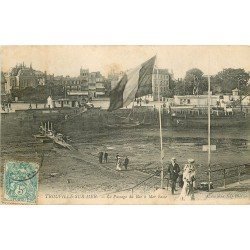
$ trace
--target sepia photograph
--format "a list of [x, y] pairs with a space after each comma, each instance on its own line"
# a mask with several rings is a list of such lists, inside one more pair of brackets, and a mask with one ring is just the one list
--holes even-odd
[[0, 100], [0, 249], [91, 249], [125, 250], [132, 249], [176, 249], [208, 250], [221, 249], [232, 250], [249, 248], [248, 236], [250, 193], [250, 72], [249, 0], [232, 1], [166, 0], [144, 1], [127, 0], [55, 1], [10, 0], [1, 2], [0, 28], [0, 79], [1, 83]]
[[0, 203], [5, 204], [170, 204], [250, 204], [250, 160], [249, 156], [250, 140], [250, 50], [249, 46], [161, 46], [157, 45], [137, 46], [36, 46], [1, 46], [1, 154]]

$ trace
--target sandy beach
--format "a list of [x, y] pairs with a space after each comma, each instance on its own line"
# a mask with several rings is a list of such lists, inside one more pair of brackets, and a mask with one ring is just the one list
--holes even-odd
[[[41, 155], [44, 154], [43, 162], [39, 172], [39, 192], [43, 202], [60, 201], [58, 197], [68, 195], [72, 199], [72, 194], [79, 198], [89, 196], [90, 200], [94, 202], [96, 198], [105, 198], [108, 194], [116, 195], [119, 200], [119, 195], [147, 195], [154, 194], [160, 185], [160, 181], [159, 174], [156, 174], [156, 170], [160, 169], [159, 156], [160, 152], [159, 145], [159, 137], [157, 129], [129, 129], [125, 130], [111, 130], [96, 134], [85, 131], [81, 133], [78, 131], [74, 131], [69, 135], [72, 139], [72, 145], [75, 149], [73, 151], [57, 147], [51, 143], [41, 143], [36, 141], [32, 135], [19, 134], [14, 140], [7, 140], [8, 136], [6, 135], [2, 148], [2, 167], [4, 160], [18, 158], [25, 160], [31, 160], [41, 161]], [[185, 131], [163, 130], [164, 168], [166, 170], [171, 157], [175, 156], [182, 169], [188, 158], [194, 158], [196, 162], [197, 172], [197, 184], [203, 181], [207, 181], [207, 176], [205, 172], [207, 169], [207, 152], [202, 152], [202, 144], [206, 142], [206, 131], [202, 130], [198, 131], [189, 131], [188, 136]], [[242, 138], [236, 138], [228, 134], [214, 133], [212, 140], [217, 143], [217, 150], [212, 153], [212, 167], [215, 168], [227, 167], [247, 163], [249, 160], [249, 148], [245, 145], [244, 134], [241, 132]], [[116, 161], [115, 157], [118, 152], [123, 161], [126, 155], [130, 160], [128, 171], [116, 171]], [[108, 163], [99, 164], [98, 155], [99, 151], [108, 152]], [[170, 192], [167, 188], [167, 180], [164, 180], [164, 186], [169, 197]], [[132, 190], [132, 188], [149, 177], [149, 179], [138, 186]], [[219, 187], [222, 182], [215, 182], [214, 186]], [[177, 194], [170, 199], [176, 199]]]

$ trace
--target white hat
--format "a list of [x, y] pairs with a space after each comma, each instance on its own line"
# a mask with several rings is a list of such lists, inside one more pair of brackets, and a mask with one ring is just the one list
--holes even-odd
[[176, 158], [174, 157], [172, 157], [171, 160], [176, 160]]
[[194, 163], [196, 161], [193, 159], [188, 159], [188, 163]]

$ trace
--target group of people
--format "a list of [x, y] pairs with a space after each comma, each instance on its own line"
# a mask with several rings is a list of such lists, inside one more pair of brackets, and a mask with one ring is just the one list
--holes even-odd
[[[117, 152], [116, 157], [116, 170], [122, 170], [123, 166], [126, 171], [128, 168], [129, 163], [129, 159], [128, 156], [125, 157], [123, 161], [122, 162], [122, 158], [119, 155]], [[105, 151], [106, 152], [101, 151], [98, 156], [99, 158], [99, 162], [100, 164], [104, 163], [108, 163], [108, 156], [109, 156], [107, 152]]]
[[182, 188], [181, 193], [179, 199], [182, 200], [193, 200], [194, 198], [195, 180], [196, 171], [194, 163], [195, 163], [194, 159], [188, 159], [188, 163], [184, 165], [184, 167], [182, 171], [177, 163], [175, 158], [172, 158], [167, 170], [168, 175], [169, 173], [169, 178], [171, 186], [171, 192], [173, 195], [176, 190], [176, 185], [177, 181], [179, 183], [179, 187]]
[[[171, 192], [173, 196], [176, 191], [176, 185], [178, 182], [179, 187], [182, 188], [181, 193], [179, 199], [182, 200], [193, 200], [194, 198], [195, 181], [196, 171], [194, 163], [195, 163], [194, 159], [188, 159], [188, 163], [184, 165], [184, 167], [182, 170], [176, 160], [176, 158], [172, 158], [170, 164], [169, 164], [167, 169], [168, 179], [170, 183], [171, 187]], [[117, 152], [116, 157], [116, 170], [121, 171], [122, 169], [127, 170], [129, 163], [129, 159], [127, 155], [123, 160]], [[99, 162], [100, 164], [104, 163], [108, 163], [108, 154], [106, 151], [104, 151], [99, 152]]]
[[99, 152], [99, 163], [103, 164], [102, 163], [104, 162], [107, 163], [108, 161], [108, 154], [105, 150], [105, 152], [100, 151], [102, 152]]
[[127, 170], [128, 168], [129, 160], [128, 156], [126, 156], [122, 164], [122, 159], [117, 152], [116, 157], [116, 170], [120, 170], [118, 171], [122, 170], [122, 166], [124, 166], [124, 169]]

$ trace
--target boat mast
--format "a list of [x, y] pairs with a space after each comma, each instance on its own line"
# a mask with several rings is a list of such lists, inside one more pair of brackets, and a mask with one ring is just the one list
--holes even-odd
[[211, 98], [210, 77], [212, 76], [208, 75], [206, 76], [208, 79], [208, 111], [207, 109], [208, 115], [208, 191], [210, 191], [211, 174], [211, 115], [210, 111], [211, 103]]
[[161, 172], [161, 189], [163, 189], [163, 175], [164, 177], [163, 168], [163, 159], [164, 155], [163, 150], [162, 133], [162, 127], [161, 114], [161, 110], [160, 93], [160, 86], [159, 75], [158, 68], [159, 67], [155, 66], [156, 72], [156, 77], [158, 84], [158, 94], [159, 110], [158, 108], [159, 112], [159, 128], [160, 132], [159, 130], [160, 136], [160, 156]]

